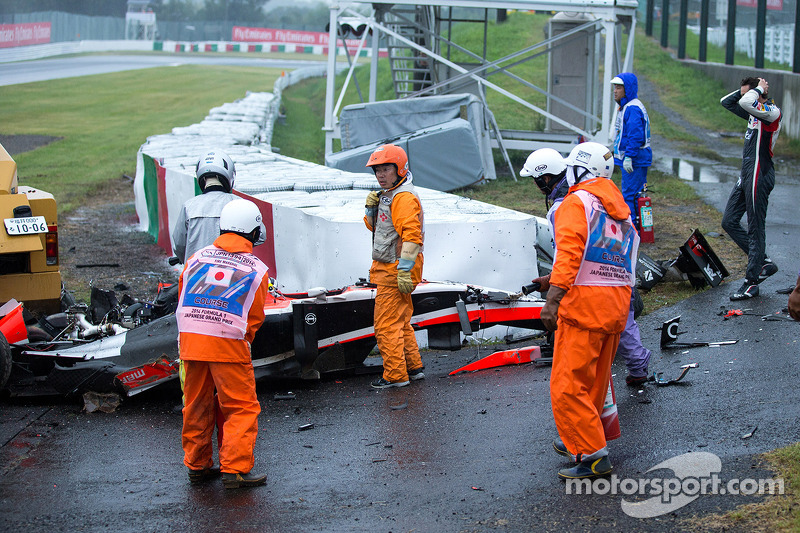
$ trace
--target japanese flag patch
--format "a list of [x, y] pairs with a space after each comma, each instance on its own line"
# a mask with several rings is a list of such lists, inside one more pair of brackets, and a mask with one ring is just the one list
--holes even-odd
[[210, 267], [205, 279], [206, 284], [226, 287], [230, 286], [232, 277], [234, 270], [220, 267]]

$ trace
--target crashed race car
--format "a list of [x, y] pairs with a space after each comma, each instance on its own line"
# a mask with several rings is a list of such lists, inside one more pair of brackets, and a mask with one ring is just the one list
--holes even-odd
[[[18, 332], [9, 347], [11, 373], [0, 386], [13, 396], [55, 394], [70, 396], [86, 392], [113, 393], [131, 396], [178, 378], [178, 334], [175, 310], [177, 303], [177, 284], [161, 289], [152, 304], [125, 298], [119, 303], [113, 292], [93, 289], [91, 306], [75, 304], [66, 312], [48, 316]], [[373, 325], [373, 315], [376, 286], [363, 281], [336, 290], [312, 289], [306, 293], [284, 294], [273, 288], [265, 306], [266, 317], [252, 344], [252, 358], [256, 379], [269, 378], [319, 379], [326, 374], [366, 370], [365, 360], [376, 346]], [[545, 301], [524, 292], [516, 293], [457, 283], [422, 281], [412, 294], [414, 313], [411, 322], [415, 330], [426, 330], [429, 349], [458, 350], [462, 345], [462, 334], [499, 325], [532, 330], [545, 330], [539, 315]]]

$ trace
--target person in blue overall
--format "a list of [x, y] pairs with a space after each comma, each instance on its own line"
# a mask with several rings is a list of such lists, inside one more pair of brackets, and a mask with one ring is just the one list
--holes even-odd
[[612, 79], [614, 98], [619, 106], [618, 113], [612, 130], [614, 162], [622, 170], [621, 189], [624, 199], [631, 211], [631, 216], [635, 226], [641, 231], [638, 210], [636, 204], [639, 196], [647, 181], [647, 172], [652, 163], [650, 123], [646, 109], [638, 97], [638, 79], [633, 73], [623, 72]]

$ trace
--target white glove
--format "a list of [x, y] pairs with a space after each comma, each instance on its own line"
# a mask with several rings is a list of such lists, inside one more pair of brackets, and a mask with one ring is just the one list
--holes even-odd
[[628, 173], [632, 173], [633, 171], [632, 159], [629, 157], [625, 157], [623, 160], [623, 166], [624, 170]]

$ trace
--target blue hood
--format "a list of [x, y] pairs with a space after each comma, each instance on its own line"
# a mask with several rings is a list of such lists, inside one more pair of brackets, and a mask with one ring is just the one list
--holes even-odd
[[622, 107], [632, 100], [638, 98], [638, 79], [633, 73], [627, 72], [618, 74], [618, 77], [621, 78], [624, 83], [625, 95], [621, 100], [619, 104]]

